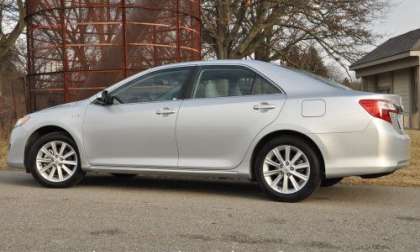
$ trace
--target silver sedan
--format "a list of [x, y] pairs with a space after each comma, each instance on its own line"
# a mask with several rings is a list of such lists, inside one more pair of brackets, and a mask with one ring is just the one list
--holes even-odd
[[8, 162], [10, 166], [25, 168], [42, 185], [50, 187], [67, 187], [78, 183], [88, 171], [106, 172], [121, 176], [131, 176], [140, 173], [200, 175], [224, 177], [231, 176], [257, 181], [268, 195], [279, 201], [296, 202], [308, 197], [319, 185], [332, 186], [346, 176], [381, 177], [407, 165], [409, 161], [409, 139], [403, 129], [403, 113], [400, 96], [354, 91], [331, 81], [303, 72], [260, 61], [237, 61], [196, 62], [168, 65], [150, 69], [128, 78], [85, 100], [58, 106], [27, 115], [18, 121], [11, 135]]

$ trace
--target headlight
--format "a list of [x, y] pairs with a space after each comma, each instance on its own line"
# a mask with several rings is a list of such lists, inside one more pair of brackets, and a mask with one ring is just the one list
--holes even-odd
[[19, 127], [23, 125], [28, 121], [29, 121], [30, 117], [31, 116], [27, 115], [19, 119], [16, 123], [15, 127]]

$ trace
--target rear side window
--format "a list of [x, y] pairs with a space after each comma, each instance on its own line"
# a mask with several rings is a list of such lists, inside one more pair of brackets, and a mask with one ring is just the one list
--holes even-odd
[[[309, 78], [317, 80], [329, 86], [336, 88], [348, 90], [351, 90], [351, 88], [339, 83], [332, 79], [328, 79], [312, 73], [306, 71], [293, 68], [285, 66], [280, 66], [283, 68], [287, 69], [296, 73], [302, 74]], [[277, 65], [275, 65], [278, 67], [281, 67]]]
[[200, 72], [196, 85], [194, 93], [194, 98], [213, 98], [218, 97], [241, 96], [257, 94], [273, 94], [281, 92], [269, 82], [249, 70], [236, 68], [232, 69], [224, 69], [205, 69]]

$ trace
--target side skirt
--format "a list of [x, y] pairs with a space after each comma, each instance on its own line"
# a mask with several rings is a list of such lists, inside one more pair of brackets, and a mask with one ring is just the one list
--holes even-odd
[[193, 176], [204, 177], [229, 178], [233, 178], [243, 180], [249, 180], [250, 178], [248, 174], [243, 174], [236, 171], [208, 170], [187, 169], [159, 168], [148, 168], [120, 167], [116, 167], [94, 166], [81, 168], [85, 171], [90, 172], [118, 173], [136, 174], [151, 175], [182, 175]]

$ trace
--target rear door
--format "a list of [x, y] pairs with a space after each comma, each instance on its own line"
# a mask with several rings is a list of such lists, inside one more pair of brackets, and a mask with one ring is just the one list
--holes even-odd
[[198, 72], [191, 93], [191, 99], [184, 100], [179, 111], [176, 130], [179, 154], [178, 167], [192, 169], [232, 169], [240, 163], [252, 141], [261, 130], [276, 119], [285, 100], [285, 95], [274, 85], [250, 69], [240, 66], [233, 66], [223, 65], [201, 67]]

